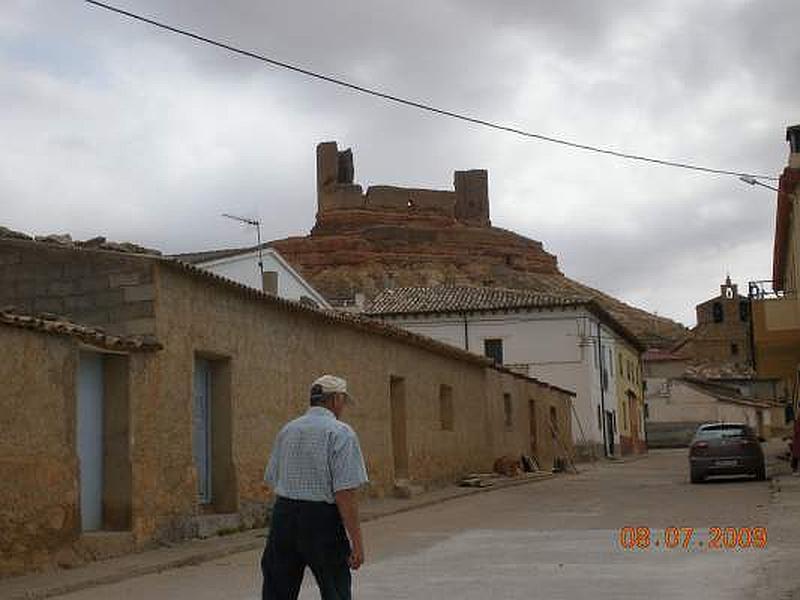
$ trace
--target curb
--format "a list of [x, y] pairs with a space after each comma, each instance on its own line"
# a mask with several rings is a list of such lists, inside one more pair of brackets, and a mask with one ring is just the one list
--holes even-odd
[[[118, 569], [117, 571], [72, 582], [19, 591], [12, 591], [7, 596], [2, 590], [3, 582], [0, 582], [0, 599], [15, 600], [39, 600], [72, 593], [90, 588], [117, 583], [125, 580], [175, 569], [195, 565], [231, 555], [264, 548], [266, 534], [266, 530], [251, 530], [248, 534], [257, 538], [231, 544], [223, 547], [198, 551], [188, 555], [165, 560], [159, 563]], [[451, 495], [425, 499], [421, 498], [418, 502], [411, 501], [408, 505], [396, 507], [364, 516], [362, 522], [374, 521], [381, 518], [443, 503], [457, 499], [537, 482], [554, 479], [554, 474], [545, 473], [540, 476], [506, 481], [482, 488], [459, 488]], [[50, 572], [35, 573], [46, 578]], [[173, 549], [180, 549], [182, 544], [177, 544]], [[90, 563], [87, 567], [103, 563]], [[11, 578], [7, 583], [14, 583]], [[167, 552], [171, 549], [163, 549]]]

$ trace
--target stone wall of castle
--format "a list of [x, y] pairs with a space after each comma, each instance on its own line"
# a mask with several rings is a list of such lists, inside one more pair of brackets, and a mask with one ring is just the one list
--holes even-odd
[[489, 227], [488, 172], [483, 170], [456, 171], [454, 175], [454, 190], [433, 190], [380, 185], [370, 187], [364, 192], [362, 186], [354, 183], [353, 155], [350, 149], [339, 151], [337, 142], [324, 142], [317, 145], [317, 171], [318, 221], [324, 219], [327, 214], [340, 211], [364, 211], [370, 213], [398, 213], [419, 216], [443, 217], [474, 227]]

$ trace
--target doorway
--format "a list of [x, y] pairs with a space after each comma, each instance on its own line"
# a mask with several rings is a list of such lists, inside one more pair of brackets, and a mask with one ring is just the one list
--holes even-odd
[[407, 420], [405, 382], [404, 378], [391, 376], [390, 381], [390, 406], [392, 437], [392, 445], [394, 464], [394, 471], [396, 480], [409, 478], [408, 459], [407, 430]]
[[532, 456], [537, 457], [537, 430], [536, 409], [535, 400], [529, 400], [529, 406], [530, 450]]
[[76, 443], [79, 467], [81, 530], [85, 532], [99, 530], [103, 528], [104, 446], [103, 408], [104, 388], [103, 359], [101, 354], [90, 352], [80, 352], [79, 361], [77, 391]]
[[614, 455], [614, 446], [615, 426], [615, 422], [614, 415], [612, 411], [605, 411], [606, 421], [606, 439], [607, 453], [610, 457]]
[[197, 472], [198, 488], [198, 501], [202, 504], [210, 504], [212, 497], [211, 423], [211, 371], [209, 361], [201, 358], [196, 358], [195, 363], [193, 391], [193, 427], [192, 436], [193, 456]]
[[634, 444], [638, 442], [640, 438], [640, 416], [635, 395], [628, 391], [628, 413], [630, 421], [629, 425], [632, 439]]

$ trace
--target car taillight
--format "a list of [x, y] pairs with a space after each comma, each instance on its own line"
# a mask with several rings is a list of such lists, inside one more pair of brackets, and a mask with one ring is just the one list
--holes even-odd
[[707, 442], [700, 441], [693, 444], [690, 449], [690, 454], [701, 454], [705, 453], [709, 446]]

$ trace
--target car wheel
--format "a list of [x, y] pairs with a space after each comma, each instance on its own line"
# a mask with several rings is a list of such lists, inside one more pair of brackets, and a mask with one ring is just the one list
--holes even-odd
[[756, 470], [755, 477], [757, 481], [765, 481], [766, 479], [766, 468], [764, 464], [763, 464]]
[[703, 474], [699, 471], [691, 468], [690, 475], [690, 481], [694, 484], [703, 482], [705, 478]]

